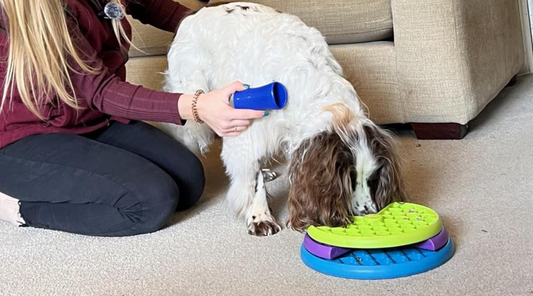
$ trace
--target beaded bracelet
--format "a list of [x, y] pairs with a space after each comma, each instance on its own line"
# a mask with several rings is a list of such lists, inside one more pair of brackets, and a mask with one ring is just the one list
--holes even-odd
[[199, 89], [198, 89], [193, 96], [192, 103], [192, 109], [193, 117], [196, 122], [200, 124], [202, 124], [205, 122], [200, 119], [197, 108], [197, 101], [200, 95], [205, 93], [203, 90]]

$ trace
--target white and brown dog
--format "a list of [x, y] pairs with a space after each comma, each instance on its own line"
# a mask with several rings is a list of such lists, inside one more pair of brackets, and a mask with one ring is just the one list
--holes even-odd
[[[282, 110], [272, 111], [270, 116], [257, 120], [238, 137], [223, 138], [222, 158], [232, 183], [227, 194], [229, 203], [239, 216], [245, 217], [249, 233], [257, 235], [272, 235], [281, 229], [269, 209], [261, 168], [265, 161], [282, 152], [290, 163], [289, 172], [290, 189], [288, 200], [289, 213], [288, 226], [301, 231], [310, 225], [342, 226], [350, 222], [350, 216], [376, 212], [393, 201], [400, 201], [405, 198], [395, 138], [366, 117], [354, 88], [342, 75], [342, 69], [329, 50], [324, 38], [316, 29], [308, 27], [298, 18], [258, 4], [238, 2], [202, 9], [182, 22], [169, 51], [164, 91], [173, 92], [192, 93], [199, 89], [207, 91], [222, 87], [236, 80], [243, 81], [255, 87], [278, 81], [285, 85], [289, 93], [288, 105]], [[161, 123], [159, 127], [187, 145], [191, 150], [205, 152], [215, 137], [208, 126], [189, 121], [182, 127]]]

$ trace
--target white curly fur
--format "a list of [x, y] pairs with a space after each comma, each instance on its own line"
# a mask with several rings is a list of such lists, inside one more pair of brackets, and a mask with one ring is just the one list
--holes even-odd
[[[353, 87], [342, 75], [342, 69], [331, 53], [324, 38], [316, 29], [308, 27], [296, 16], [278, 12], [271, 8], [257, 4], [240, 2], [202, 9], [183, 21], [169, 50], [164, 91], [190, 94], [199, 89], [208, 91], [220, 88], [238, 80], [256, 87], [275, 81], [283, 83], [288, 90], [289, 96], [288, 104], [283, 110], [270, 112], [270, 116], [257, 120], [238, 137], [224, 138], [222, 156], [228, 174], [231, 178], [231, 185], [228, 194], [228, 201], [238, 215], [245, 215], [249, 230], [252, 234], [269, 235], [278, 231], [279, 227], [271, 215], [266, 202], [266, 192], [257, 189], [257, 178], [262, 162], [282, 151], [288, 159], [305, 139], [311, 138], [321, 132], [334, 130], [332, 113], [324, 111], [327, 106], [342, 103], [352, 112], [351, 129], [361, 129], [362, 123], [370, 123], [361, 107], [357, 94]], [[207, 126], [188, 121], [184, 127], [168, 124], [158, 124], [160, 128], [184, 143], [192, 150], [204, 153], [214, 139], [213, 133]], [[352, 148], [362, 161], [358, 161], [358, 178], [363, 183], [376, 168], [375, 162], [367, 146], [354, 143]], [[358, 196], [354, 196], [352, 213], [363, 212], [366, 205], [369, 210], [376, 209], [367, 187], [355, 190]]]

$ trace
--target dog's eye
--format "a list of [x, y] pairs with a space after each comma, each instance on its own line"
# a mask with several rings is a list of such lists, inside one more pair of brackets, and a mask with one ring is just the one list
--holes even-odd
[[367, 179], [367, 181], [375, 181], [378, 177], [378, 171], [374, 171]]
[[356, 185], [357, 180], [356, 176], [356, 172], [352, 170], [350, 174], [352, 190], [356, 191], [356, 187], [357, 183]]

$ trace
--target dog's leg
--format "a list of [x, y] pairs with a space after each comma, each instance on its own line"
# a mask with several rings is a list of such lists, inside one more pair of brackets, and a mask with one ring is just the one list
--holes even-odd
[[[257, 155], [250, 149], [251, 145], [244, 145], [243, 138], [237, 139], [228, 139], [224, 139], [224, 145], [222, 153], [222, 157], [226, 166], [226, 170], [231, 179], [231, 184], [227, 196], [228, 202], [231, 207], [239, 217], [244, 216], [250, 234], [260, 236], [272, 235], [280, 231], [281, 228], [272, 215], [268, 206], [267, 199], [267, 194], [264, 183], [265, 176], [263, 170], [261, 170]], [[267, 180], [270, 176], [267, 172], [266, 176]]]
[[272, 235], [280, 231], [281, 228], [272, 215], [268, 205], [266, 188], [264, 182], [264, 174], [262, 170], [257, 173], [256, 190], [252, 204], [246, 214], [246, 220], [249, 234], [259, 236], [265, 236]]

